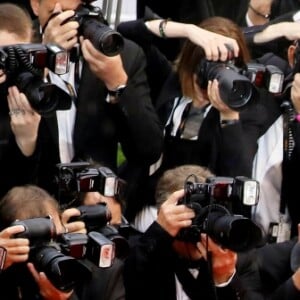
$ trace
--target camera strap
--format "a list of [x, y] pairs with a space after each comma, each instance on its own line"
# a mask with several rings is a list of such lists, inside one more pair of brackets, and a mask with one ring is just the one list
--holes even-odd
[[[295, 143], [292, 132], [291, 126], [290, 126], [294, 119], [295, 115], [294, 110], [290, 101], [286, 101], [282, 103], [283, 113], [283, 152], [282, 171], [283, 177], [287, 175], [285, 175], [288, 171], [286, 169], [287, 164], [291, 157], [293, 149], [294, 149]], [[281, 196], [280, 211], [283, 215], [284, 214], [286, 209], [286, 205], [282, 192], [283, 189], [281, 187]]]
[[78, 100], [78, 95], [80, 79], [80, 65], [79, 61], [75, 63], [74, 73], [74, 86], [67, 81], [63, 79], [62, 79], [65, 84], [74, 103], [77, 108]]

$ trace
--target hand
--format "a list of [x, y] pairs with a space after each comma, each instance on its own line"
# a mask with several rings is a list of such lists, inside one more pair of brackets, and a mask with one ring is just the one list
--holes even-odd
[[81, 37], [80, 39], [81, 43], [81, 47], [84, 58], [88, 63], [91, 70], [99, 79], [103, 81], [106, 86], [108, 90], [113, 90], [119, 86], [127, 83], [128, 77], [124, 69], [120, 54], [112, 57], [107, 56], [103, 54], [95, 48], [89, 40], [85, 39], [85, 40]]
[[195, 25], [188, 24], [187, 35], [190, 41], [197, 45], [201, 46], [204, 49], [206, 57], [209, 60], [217, 61], [218, 60], [224, 61], [233, 58], [232, 53], [229, 51], [228, 46], [232, 49], [234, 57], [237, 57], [239, 52], [239, 48], [237, 43], [234, 39], [215, 33], [205, 30]]
[[208, 97], [213, 107], [214, 106], [220, 113], [220, 118], [224, 120], [228, 120], [239, 119], [239, 113], [236, 111], [232, 109], [223, 102], [220, 96], [219, 89], [219, 84], [218, 82], [215, 78], [213, 81], [209, 81], [208, 83], [207, 92]]
[[74, 233], [82, 233], [86, 234], [87, 232], [85, 225], [86, 224], [82, 221], [77, 221], [68, 223], [71, 217], [78, 216], [81, 214], [79, 210], [75, 208], [70, 208], [65, 210], [64, 210], [62, 214], [62, 223], [66, 231], [65, 233], [71, 232]]
[[5, 82], [7, 77], [6, 76], [6, 75], [2, 69], [0, 69], [0, 84], [4, 83]]
[[291, 93], [291, 98], [292, 102], [297, 114], [299, 114], [300, 112], [300, 73], [296, 73], [294, 76], [294, 79], [292, 84]]
[[25, 95], [25, 94], [19, 92], [18, 88], [14, 86], [8, 89], [8, 104], [10, 112], [11, 120], [11, 127], [16, 139], [16, 141], [20, 149], [25, 156], [29, 156], [32, 155], [35, 149], [38, 133], [38, 129], [41, 118], [41, 116], [32, 109]]
[[45, 274], [44, 272], [39, 272], [37, 271], [32, 263], [28, 263], [27, 266], [29, 270], [33, 276], [40, 289], [40, 293], [42, 297], [46, 300], [65, 300], [69, 299], [73, 292], [74, 291], [67, 292], [63, 292], [55, 287], [49, 280]]
[[71, 10], [62, 11], [61, 3], [57, 2], [53, 10], [53, 14], [57, 13], [57, 15], [50, 19], [47, 25], [44, 29], [43, 38], [43, 43], [45, 44], [50, 43], [54, 43], [65, 49], [69, 50], [74, 47], [75, 44], [78, 43], [78, 33], [79, 23], [75, 21], [66, 21], [73, 16], [75, 12]]
[[197, 243], [198, 250], [207, 261], [207, 250], [211, 252], [212, 256], [212, 264], [213, 276], [215, 284], [221, 284], [227, 282], [232, 275], [234, 274], [237, 261], [237, 254], [229, 249], [225, 249], [221, 247], [215, 243], [205, 234], [201, 234], [201, 241]]
[[29, 250], [30, 252], [29, 244], [29, 240], [24, 238], [14, 238], [15, 233], [16, 234], [24, 231], [24, 227], [20, 225], [16, 225], [18, 226], [12, 226], [5, 229], [0, 232], [0, 246], [4, 247], [7, 251], [4, 265], [4, 269], [6, 269], [12, 265], [12, 264], [17, 263], [24, 262], [28, 260]]
[[192, 225], [192, 220], [195, 216], [195, 212], [183, 204], [177, 205], [178, 201], [184, 196], [184, 190], [180, 190], [173, 193], [169, 197], [161, 206], [158, 212], [157, 223], [172, 236], [174, 237], [177, 235], [181, 228], [188, 227]]

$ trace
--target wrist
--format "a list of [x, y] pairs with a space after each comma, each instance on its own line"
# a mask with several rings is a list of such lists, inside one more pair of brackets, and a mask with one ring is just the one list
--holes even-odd
[[183, 29], [183, 36], [186, 38], [190, 38], [190, 36], [194, 34], [195, 30], [199, 30], [200, 28], [200, 30], [202, 29], [193, 24], [186, 24], [182, 27]]
[[119, 102], [119, 100], [125, 90], [127, 85], [125, 84], [121, 84], [111, 90], [108, 89], [108, 93], [107, 102], [110, 103], [114, 104]]
[[216, 287], [224, 287], [228, 285], [229, 285], [236, 273], [236, 269], [235, 268], [231, 274], [227, 276], [223, 276], [217, 279], [215, 279], [215, 283]]
[[34, 152], [36, 147], [37, 140], [37, 136], [31, 139], [29, 138], [20, 139], [16, 139], [16, 142], [19, 148], [23, 155], [27, 157], [31, 156]]

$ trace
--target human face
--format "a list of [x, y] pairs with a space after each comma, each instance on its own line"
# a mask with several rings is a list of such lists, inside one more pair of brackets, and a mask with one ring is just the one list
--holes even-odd
[[41, 26], [44, 27], [44, 26], [47, 22], [54, 11], [56, 12], [70, 10], [75, 10], [81, 3], [82, 5], [82, 1], [78, 0], [31, 0], [31, 6], [36, 16], [38, 16]]
[[201, 259], [202, 257], [202, 255], [198, 248], [197, 248], [196, 244], [182, 241], [178, 240], [175, 239], [172, 246], [173, 246], [173, 248], [178, 255], [179, 257], [187, 259], [192, 261]]

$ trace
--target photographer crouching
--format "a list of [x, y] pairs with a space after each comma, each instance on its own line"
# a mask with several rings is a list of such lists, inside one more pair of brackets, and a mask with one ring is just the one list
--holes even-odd
[[[198, 191], [194, 194], [200, 197], [198, 209], [191, 204], [195, 201], [186, 202], [186, 196], [189, 192], [183, 189], [189, 176], [192, 174], [198, 184], [204, 184], [208, 178], [214, 176], [211, 172], [199, 166], [186, 165], [167, 170], [159, 180], [156, 190], [156, 202], [158, 206], [158, 217], [137, 241], [125, 262], [125, 271], [124, 275], [126, 294], [126, 299], [192, 299], [242, 299], [260, 299], [259, 284], [259, 276], [252, 271], [251, 264], [244, 264], [238, 261], [237, 251], [247, 251], [260, 243], [261, 233], [259, 228], [248, 219], [236, 216], [223, 212], [211, 219], [215, 204], [204, 205], [201, 201], [206, 200], [206, 194]], [[198, 229], [198, 237], [197, 241], [188, 238], [186, 231], [191, 232], [194, 228]], [[229, 218], [231, 225], [226, 224]], [[234, 228], [238, 223], [240, 228]], [[200, 221], [202, 213], [203, 221]], [[219, 236], [215, 233], [219, 230]], [[192, 200], [193, 193], [189, 199]], [[236, 244], [231, 242], [236, 240]]]

